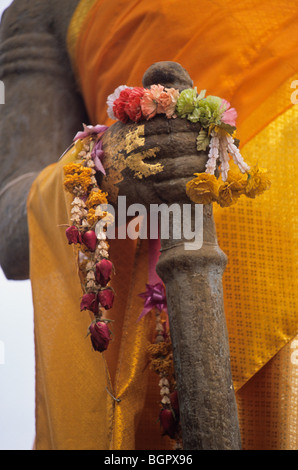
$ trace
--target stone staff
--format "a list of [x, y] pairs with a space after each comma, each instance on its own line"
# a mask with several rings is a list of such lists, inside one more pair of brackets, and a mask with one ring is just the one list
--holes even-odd
[[[198, 250], [185, 250], [188, 240], [175, 238], [171, 232], [169, 239], [161, 239], [161, 254], [156, 268], [166, 287], [169, 318], [179, 402], [183, 444], [184, 449], [191, 450], [239, 450], [241, 445], [236, 402], [231, 373], [229, 347], [223, 301], [222, 276], [228, 259], [218, 245], [211, 205], [204, 205], [202, 226], [203, 244]], [[118, 194], [126, 195], [129, 203], [142, 203], [148, 207], [152, 204], [179, 204], [182, 212], [184, 204], [191, 204], [185, 193], [185, 185], [193, 176], [193, 172], [204, 172], [207, 159], [207, 152], [198, 152], [196, 148], [196, 139], [200, 126], [179, 118], [169, 120], [158, 116], [144, 124], [124, 124], [117, 122], [106, 133], [103, 140], [107, 175], [102, 182], [104, 190], [106, 187], [111, 195], [111, 183], [116, 183]], [[150, 67], [143, 76], [144, 88], [154, 84], [177, 88], [181, 91], [192, 86], [192, 81], [187, 72], [178, 64], [171, 62], [160, 62]], [[128, 169], [124, 161], [137, 164], [140, 154], [143, 161], [155, 157], [152, 163], [162, 165], [164, 171], [142, 179], [135, 179], [132, 174], [138, 167], [130, 164]], [[195, 205], [192, 204], [192, 226], [195, 226]]]

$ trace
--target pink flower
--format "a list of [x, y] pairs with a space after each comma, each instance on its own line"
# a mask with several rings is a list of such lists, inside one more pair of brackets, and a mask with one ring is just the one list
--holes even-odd
[[107, 126], [101, 125], [91, 126], [93, 125], [88, 125], [83, 124], [83, 131], [79, 131], [75, 136], [73, 140], [74, 141], [75, 141], [79, 139], [83, 139], [89, 135], [96, 134], [104, 133], [108, 128]]
[[89, 250], [93, 252], [94, 251], [95, 251], [97, 243], [97, 238], [95, 232], [91, 230], [89, 230], [82, 235], [82, 241]]
[[90, 331], [92, 345], [95, 351], [103, 352], [104, 351], [108, 348], [111, 338], [109, 329], [106, 323], [99, 321], [97, 322], [92, 322], [90, 326], [89, 327], [89, 333]]
[[98, 299], [102, 307], [107, 310], [112, 308], [114, 299], [114, 294], [112, 290], [110, 289], [103, 289], [105, 290], [101, 290], [98, 294]]
[[105, 175], [106, 175], [106, 173], [102, 163], [102, 161], [104, 157], [104, 152], [102, 149], [102, 140], [99, 140], [95, 145], [92, 151], [91, 156], [93, 160], [94, 164], [94, 169], [97, 171], [99, 171]]
[[131, 90], [128, 101], [125, 107], [125, 111], [129, 118], [130, 119], [135, 122], [137, 122], [142, 118], [141, 101], [142, 96], [143, 98], [144, 93], [144, 89], [139, 87], [136, 87]]
[[163, 108], [160, 105], [159, 101], [161, 93], [164, 91], [164, 87], [161, 85], [152, 85], [149, 89], [145, 89], [144, 94], [141, 101], [141, 106], [142, 112], [144, 116], [147, 120], [152, 118], [158, 113], [163, 112]]
[[221, 119], [224, 123], [232, 126], [236, 126], [237, 112], [235, 108], [230, 108], [230, 103], [224, 99], [222, 99], [222, 104], [221, 106], [224, 110]]
[[73, 244], [82, 243], [82, 240], [80, 232], [76, 226], [71, 226], [65, 231], [66, 235], [69, 244]]
[[176, 117], [175, 112], [177, 101], [179, 97], [179, 90], [177, 90], [173, 88], [165, 88], [165, 92], [164, 90], [160, 95], [159, 100], [159, 108], [157, 112], [158, 113], [162, 112], [166, 114], [167, 118], [171, 118]]
[[102, 260], [96, 264], [96, 279], [99, 284], [104, 287], [105, 287], [110, 280], [110, 277], [112, 272], [113, 266], [112, 262], [106, 259]]
[[98, 309], [99, 305], [97, 297], [98, 296], [94, 293], [87, 293], [83, 295], [80, 306], [80, 310], [89, 310], [93, 312], [94, 314], [98, 314]]

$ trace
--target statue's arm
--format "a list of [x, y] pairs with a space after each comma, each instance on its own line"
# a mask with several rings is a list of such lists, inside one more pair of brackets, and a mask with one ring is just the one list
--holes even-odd
[[76, 87], [65, 45], [67, 27], [78, 0], [51, 1], [45, 0], [16, 0], [4, 13], [0, 27], [0, 77], [5, 87], [5, 104], [0, 105], [0, 262], [7, 279], [26, 279], [29, 275], [29, 251], [26, 209], [26, 200], [32, 183], [36, 176], [44, 167], [58, 159], [61, 154], [70, 144], [75, 134], [87, 120], [83, 103]]

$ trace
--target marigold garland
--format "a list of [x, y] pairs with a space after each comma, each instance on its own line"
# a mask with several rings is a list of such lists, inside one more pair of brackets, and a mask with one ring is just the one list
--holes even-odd
[[[108, 286], [113, 269], [112, 263], [109, 259], [109, 245], [105, 234], [108, 224], [113, 222], [113, 216], [105, 210], [108, 195], [99, 188], [95, 177], [96, 171], [96, 162], [94, 156], [99, 157], [93, 152], [106, 129], [102, 126], [84, 126], [84, 132], [78, 134], [75, 140], [80, 139], [83, 144], [82, 149], [77, 156], [77, 162], [64, 165], [64, 184], [65, 190], [73, 195], [70, 220], [72, 224], [66, 231], [68, 242], [77, 246], [79, 271], [83, 293], [80, 305], [81, 311], [86, 310], [93, 313], [94, 319], [89, 326], [88, 330], [93, 348], [97, 351], [102, 352], [107, 349], [111, 338], [111, 333], [108, 326], [109, 320], [105, 318], [105, 312], [113, 307], [114, 291]], [[104, 218], [104, 223], [100, 235], [96, 235], [96, 224]]]
[[159, 383], [161, 399], [160, 400], [160, 407], [159, 418], [164, 434], [168, 436], [175, 441], [175, 445], [176, 449], [182, 449], [182, 439], [180, 422], [178, 396], [177, 394], [175, 374], [173, 362], [173, 356], [171, 339], [169, 330], [167, 326], [167, 314], [165, 310], [160, 311], [158, 307], [153, 307], [151, 311], [155, 315], [156, 321], [156, 334], [154, 342], [148, 345], [147, 350], [149, 361], [149, 366], [159, 377]]
[[194, 178], [186, 184], [186, 193], [192, 201], [198, 204], [209, 204], [214, 202], [218, 203], [221, 207], [228, 207], [236, 203], [241, 195], [244, 195], [251, 198], [254, 198], [270, 188], [271, 183], [266, 169], [260, 168], [257, 166], [247, 173], [246, 177], [242, 174], [229, 171], [228, 176], [226, 181], [221, 181], [213, 175], [206, 173], [196, 173]]

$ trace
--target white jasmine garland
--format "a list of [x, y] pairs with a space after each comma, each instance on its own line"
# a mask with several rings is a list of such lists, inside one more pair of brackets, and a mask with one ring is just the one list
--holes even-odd
[[214, 132], [212, 132], [211, 137], [210, 144], [210, 148], [208, 156], [208, 160], [206, 164], [206, 173], [213, 174], [215, 173], [217, 160], [219, 157], [219, 136]]
[[245, 162], [242, 157], [240, 152], [236, 145], [234, 144], [234, 140], [231, 135], [226, 135], [227, 147], [228, 151], [232, 156], [234, 161], [238, 166], [241, 172], [244, 173], [249, 172], [250, 168]]

